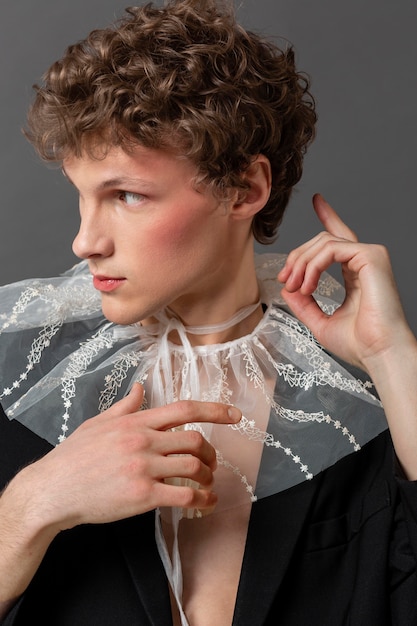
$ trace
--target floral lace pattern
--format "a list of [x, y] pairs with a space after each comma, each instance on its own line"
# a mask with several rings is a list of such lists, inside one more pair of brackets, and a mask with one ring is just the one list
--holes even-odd
[[[85, 420], [107, 409], [126, 394], [135, 381], [142, 382], [145, 392], [144, 408], [162, 406], [179, 398], [223, 402], [238, 406], [244, 416], [237, 425], [187, 424], [183, 428], [200, 431], [215, 447], [218, 466], [215, 473], [218, 500], [216, 515], [230, 508], [250, 503], [310, 479], [348, 454], [354, 453], [387, 427], [383, 410], [372, 384], [362, 373], [340, 362], [321, 347], [309, 330], [287, 310], [275, 278], [285, 261], [285, 256], [268, 254], [257, 257], [257, 271], [261, 301], [268, 307], [262, 320], [250, 335], [224, 344], [192, 347], [182, 324], [162, 311], [155, 326], [117, 326], [106, 321], [101, 313], [100, 298], [93, 288], [86, 264], [80, 263], [64, 276], [47, 280], [25, 281], [0, 288], [0, 399], [10, 419], [15, 419], [54, 445], [58, 445]], [[178, 544], [175, 540], [172, 561], [164, 538], [158, 509], [155, 530], [157, 546], [180, 610], [182, 624], [188, 625], [182, 605], [182, 567]], [[324, 312], [331, 315], [344, 299], [343, 289], [332, 277], [324, 275], [314, 296]], [[180, 518], [203, 517], [203, 511], [174, 509], [169, 511], [176, 538]], [[174, 328], [180, 338], [180, 345], [170, 343], [169, 334]]]
[[[309, 330], [286, 309], [275, 277], [285, 261], [285, 256], [267, 254], [256, 258], [261, 299], [267, 307], [264, 317], [252, 333], [240, 339], [220, 345], [190, 347], [185, 328], [177, 328], [182, 340], [181, 345], [172, 344], [168, 337], [170, 329], [164, 316], [152, 327], [131, 326], [121, 327], [110, 323], [102, 317], [99, 296], [92, 287], [86, 264], [82, 263], [60, 278], [25, 281], [0, 288], [0, 365], [2, 385], [0, 398], [10, 419], [16, 419], [53, 444], [59, 444], [86, 419], [109, 408], [113, 403], [124, 396], [135, 381], [141, 382], [145, 389], [146, 406], [160, 406], [177, 399], [188, 398], [234, 404], [242, 410], [243, 418], [237, 426], [187, 425], [201, 431], [216, 448], [219, 466], [237, 478], [234, 493], [221, 506], [228, 507], [247, 498], [253, 501], [307, 480], [344, 456], [355, 451], [386, 428], [383, 410], [370, 381], [323, 350]], [[343, 300], [343, 288], [327, 274], [319, 284], [316, 297], [323, 310], [331, 314]]]

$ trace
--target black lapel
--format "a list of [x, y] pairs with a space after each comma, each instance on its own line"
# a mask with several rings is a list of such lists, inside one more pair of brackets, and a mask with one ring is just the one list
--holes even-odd
[[275, 495], [261, 499], [253, 505], [249, 524], [248, 533], [234, 615], [233, 626], [261, 626], [265, 621], [274, 598], [285, 574], [312, 501], [320, 482], [320, 477], [310, 480]]
[[[312, 481], [306, 481], [279, 494], [261, 499], [253, 505], [250, 519], [246, 544], [233, 621], [233, 626], [262, 626], [290, 561], [299, 535], [320, 481], [318, 477]], [[124, 520], [115, 526], [123, 553], [141, 602], [147, 613], [150, 623], [154, 626], [172, 626], [172, 622], [168, 584], [155, 542], [155, 528], [154, 511], [138, 517]]]
[[124, 520], [114, 526], [129, 570], [139, 597], [149, 619], [149, 623], [155, 626], [172, 626], [172, 622], [168, 583], [155, 541], [155, 513], [152, 511], [143, 515]]

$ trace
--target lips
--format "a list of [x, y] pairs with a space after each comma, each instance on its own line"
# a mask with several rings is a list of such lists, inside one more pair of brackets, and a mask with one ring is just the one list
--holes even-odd
[[125, 278], [119, 278], [97, 275], [93, 276], [93, 284], [96, 289], [102, 292], [111, 292], [117, 289], [125, 280]]

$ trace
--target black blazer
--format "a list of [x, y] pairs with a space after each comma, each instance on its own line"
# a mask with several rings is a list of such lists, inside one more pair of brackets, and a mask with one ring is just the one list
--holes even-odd
[[[417, 626], [417, 484], [394, 477], [394, 457], [388, 432], [384, 432], [358, 452], [350, 455], [314, 478], [279, 494], [262, 499], [253, 505], [233, 621], [233, 626]], [[35, 623], [50, 626], [171, 626], [170, 606], [167, 582], [154, 540], [154, 513], [149, 513], [111, 524], [81, 526], [61, 533], [53, 542], [27, 591], [3, 622], [3, 626], [27, 626]], [[0, 481], [2, 486], [25, 464], [47, 453], [51, 446], [20, 424], [0, 415]]]

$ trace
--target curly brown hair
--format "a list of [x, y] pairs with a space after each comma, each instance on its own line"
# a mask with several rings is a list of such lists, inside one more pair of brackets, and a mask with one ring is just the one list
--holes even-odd
[[242, 174], [259, 153], [270, 159], [272, 170], [272, 190], [268, 203], [254, 218], [251, 230], [259, 243], [270, 243], [274, 239], [292, 190], [301, 177], [304, 152], [314, 135], [316, 115], [307, 77], [295, 69], [293, 47], [282, 50], [264, 37], [246, 30], [236, 23], [232, 2], [211, 0], [169, 0], [162, 8], [150, 3], [142, 7], [125, 9], [128, 15], [110, 27], [92, 31], [86, 39], [68, 48], [63, 57], [52, 65], [43, 78], [43, 85], [35, 86], [36, 97], [29, 111], [25, 134], [45, 160], [59, 162], [70, 154], [79, 156], [92, 145], [119, 145], [128, 150], [132, 142], [153, 148], [173, 148], [193, 160], [199, 171], [198, 183], [207, 183], [220, 198], [232, 190], [247, 189]]

